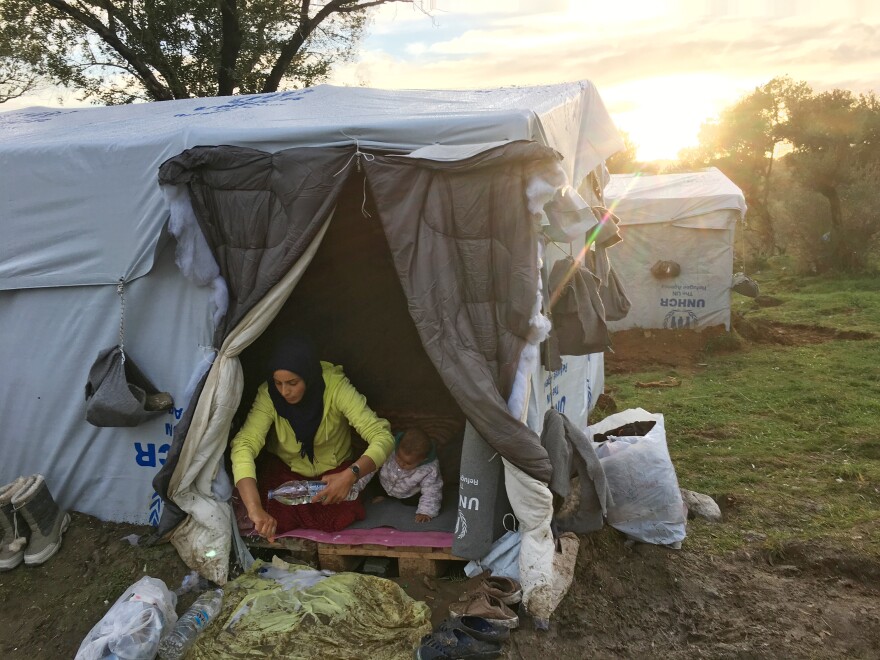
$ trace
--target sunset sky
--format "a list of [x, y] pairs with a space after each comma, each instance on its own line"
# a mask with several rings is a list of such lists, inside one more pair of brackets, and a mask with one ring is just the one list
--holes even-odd
[[[807, 82], [817, 90], [839, 87], [859, 92], [880, 91], [880, 0], [817, 2], [772, 0], [492, 0], [424, 0], [431, 17], [404, 4], [391, 4], [377, 9], [354, 63], [338, 66], [329, 83], [387, 88], [476, 88], [541, 84], [588, 79], [595, 83], [618, 127], [631, 135], [642, 161], [675, 157], [679, 149], [695, 144], [700, 124], [743, 95], [776, 76], [787, 75]], [[26, 104], [53, 104], [57, 91], [26, 99]], [[2, 110], [25, 104], [9, 103]], [[70, 93], [64, 104], [74, 104]]]
[[716, 115], [720, 109], [774, 77], [784, 75], [808, 82], [816, 90], [839, 87], [861, 92], [880, 89], [880, 3], [874, 0], [823, 2], [771, 0], [684, 0], [668, 2], [657, 0], [435, 0], [432, 20], [404, 5], [391, 5], [380, 9], [361, 47], [358, 62], [338, 68], [332, 83], [394, 88], [471, 88], [540, 84], [586, 79], [594, 81], [619, 128], [627, 132], [639, 146], [639, 159], [674, 158], [680, 148], [695, 144], [700, 123]]

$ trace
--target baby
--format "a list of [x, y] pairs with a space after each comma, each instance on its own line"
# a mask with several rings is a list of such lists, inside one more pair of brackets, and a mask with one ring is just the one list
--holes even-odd
[[443, 484], [438, 461], [433, 455], [433, 443], [424, 432], [417, 428], [412, 428], [403, 434], [396, 444], [395, 451], [379, 469], [379, 481], [384, 494], [373, 499], [374, 504], [388, 496], [401, 500], [404, 504], [417, 505], [415, 522], [419, 523], [426, 522], [437, 516], [441, 505]]

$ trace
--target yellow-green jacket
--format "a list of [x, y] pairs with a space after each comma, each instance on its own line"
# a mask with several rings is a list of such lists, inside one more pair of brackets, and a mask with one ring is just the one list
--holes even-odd
[[[351, 444], [350, 425], [369, 445], [364, 454], [370, 457], [378, 467], [382, 465], [395, 446], [388, 421], [378, 417], [367, 405], [366, 398], [356, 390], [344, 374], [342, 368], [322, 361], [322, 372], [325, 384], [323, 418], [314, 438], [314, 464], [300, 454], [301, 446], [288, 421], [277, 413], [268, 392], [269, 383], [263, 383], [259, 388], [251, 410], [244, 424], [231, 443], [231, 458], [234, 483], [246, 477], [256, 478], [255, 459], [264, 447], [282, 459], [293, 471], [308, 477], [316, 476], [336, 467], [351, 457]], [[269, 431], [274, 425], [275, 433], [268, 438]]]

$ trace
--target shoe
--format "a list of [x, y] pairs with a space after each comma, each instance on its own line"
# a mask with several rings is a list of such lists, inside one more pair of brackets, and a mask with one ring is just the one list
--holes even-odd
[[501, 656], [501, 644], [497, 642], [478, 641], [460, 629], [444, 631], [436, 632], [424, 637], [415, 654], [416, 660], [428, 660], [449, 658], [456, 660], [466, 658], [476, 660], [494, 658]]
[[61, 511], [55, 502], [42, 475], [33, 475], [26, 478], [25, 483], [12, 498], [12, 505], [17, 513], [24, 519], [30, 529], [31, 536], [23, 557], [25, 565], [38, 565], [45, 562], [59, 550], [63, 534], [70, 524], [70, 517], [68, 513]]
[[24, 548], [27, 544], [29, 536], [29, 529], [22, 519], [16, 513], [12, 504], [12, 499], [25, 483], [25, 478], [19, 476], [16, 480], [0, 488], [0, 538], [0, 571], [8, 571], [22, 563], [24, 555]]
[[510, 634], [510, 628], [494, 624], [480, 616], [466, 615], [460, 618], [451, 618], [443, 621], [438, 627], [438, 631], [446, 631], [456, 629], [462, 630], [477, 640], [488, 641], [502, 642], [508, 639]]
[[473, 616], [480, 617], [495, 625], [502, 626], [506, 628], [516, 628], [519, 624], [518, 616], [510, 608], [495, 597], [481, 591], [473, 591], [462, 596], [462, 600], [448, 605], [451, 617], [460, 619], [466, 616]]
[[517, 581], [507, 577], [501, 576], [486, 576], [475, 590], [482, 591], [508, 605], [519, 603], [522, 598], [522, 590], [520, 585]]
[[427, 643], [427, 640], [429, 640], [430, 636], [426, 636], [414, 653], [415, 660], [447, 660], [451, 657], [438, 648]]

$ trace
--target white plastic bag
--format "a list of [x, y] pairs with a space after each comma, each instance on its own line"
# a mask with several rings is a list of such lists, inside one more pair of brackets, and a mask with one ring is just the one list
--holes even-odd
[[97, 660], [114, 656], [122, 660], [152, 660], [156, 655], [162, 633], [177, 622], [176, 606], [177, 596], [168, 589], [162, 580], [146, 576], [131, 586], [121, 595], [104, 616], [92, 629], [80, 645], [74, 660]]
[[615, 528], [640, 542], [679, 547], [686, 534], [686, 512], [671, 459], [667, 447], [663, 415], [646, 413], [638, 419], [627, 419], [623, 423], [635, 421], [655, 421], [654, 427], [643, 436], [610, 436], [609, 440], [596, 445], [596, 451], [604, 470], [614, 501], [607, 509], [607, 522]]

